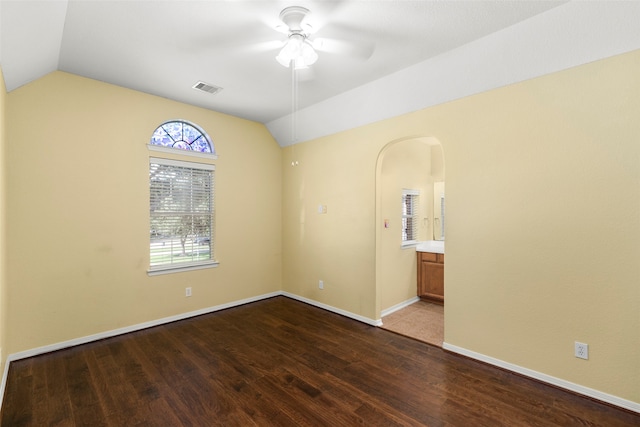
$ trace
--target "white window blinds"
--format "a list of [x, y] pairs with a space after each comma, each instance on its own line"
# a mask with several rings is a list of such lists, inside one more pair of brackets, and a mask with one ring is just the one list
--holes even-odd
[[418, 239], [419, 211], [419, 192], [415, 190], [408, 190], [404, 189], [402, 195], [402, 244], [408, 244], [415, 243]]
[[149, 169], [150, 191], [150, 271], [201, 265], [214, 262], [214, 174], [215, 166], [206, 164], [183, 162], [165, 159], [151, 158]]

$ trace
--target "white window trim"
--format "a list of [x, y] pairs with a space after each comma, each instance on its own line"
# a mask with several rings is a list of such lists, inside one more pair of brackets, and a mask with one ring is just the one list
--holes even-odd
[[[208, 261], [188, 262], [177, 264], [168, 264], [153, 266], [149, 266], [147, 272], [148, 276], [154, 276], [173, 273], [205, 269], [219, 267], [219, 260], [206, 260]], [[191, 161], [185, 161], [155, 157], [149, 157], [149, 161], [148, 164], [155, 163], [180, 167], [194, 168], [195, 167], [206, 170], [215, 171], [215, 165], [211, 164]], [[172, 153], [179, 151], [189, 152], [187, 150], [169, 149], [165, 149]], [[207, 154], [206, 157], [211, 159], [211, 154]]]
[[[204, 163], [191, 161], [185, 161], [173, 159], [154, 157], [149, 157], [149, 164], [156, 163], [173, 166], [180, 167], [192, 168], [196, 167], [200, 169], [215, 171], [215, 164]], [[177, 149], [172, 149], [174, 153]]]
[[219, 261], [212, 261], [208, 261], [196, 263], [186, 263], [178, 265], [168, 266], [166, 265], [151, 267], [146, 271], [149, 276], [154, 276], [174, 273], [181, 272], [198, 270], [219, 267]]
[[206, 153], [195, 151], [161, 146], [149, 144], [147, 145], [148, 150], [153, 151], [170, 154], [176, 154], [205, 159], [214, 160], [218, 159], [217, 155], [213, 153]]

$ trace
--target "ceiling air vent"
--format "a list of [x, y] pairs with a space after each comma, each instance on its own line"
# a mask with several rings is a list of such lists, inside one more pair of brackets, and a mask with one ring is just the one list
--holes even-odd
[[198, 90], [212, 94], [216, 94], [222, 90], [222, 88], [200, 81], [194, 85], [193, 88], [197, 90]]

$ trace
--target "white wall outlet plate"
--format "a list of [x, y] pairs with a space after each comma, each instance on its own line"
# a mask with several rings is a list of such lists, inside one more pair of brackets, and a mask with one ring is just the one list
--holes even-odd
[[575, 357], [587, 360], [589, 358], [588, 355], [588, 344], [577, 342], [575, 342]]

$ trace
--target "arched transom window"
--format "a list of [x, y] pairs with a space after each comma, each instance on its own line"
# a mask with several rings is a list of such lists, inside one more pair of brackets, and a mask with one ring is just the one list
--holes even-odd
[[181, 120], [175, 120], [166, 122], [159, 126], [153, 133], [150, 143], [152, 145], [183, 150], [215, 154], [213, 145], [207, 134], [197, 126], [191, 123]]

